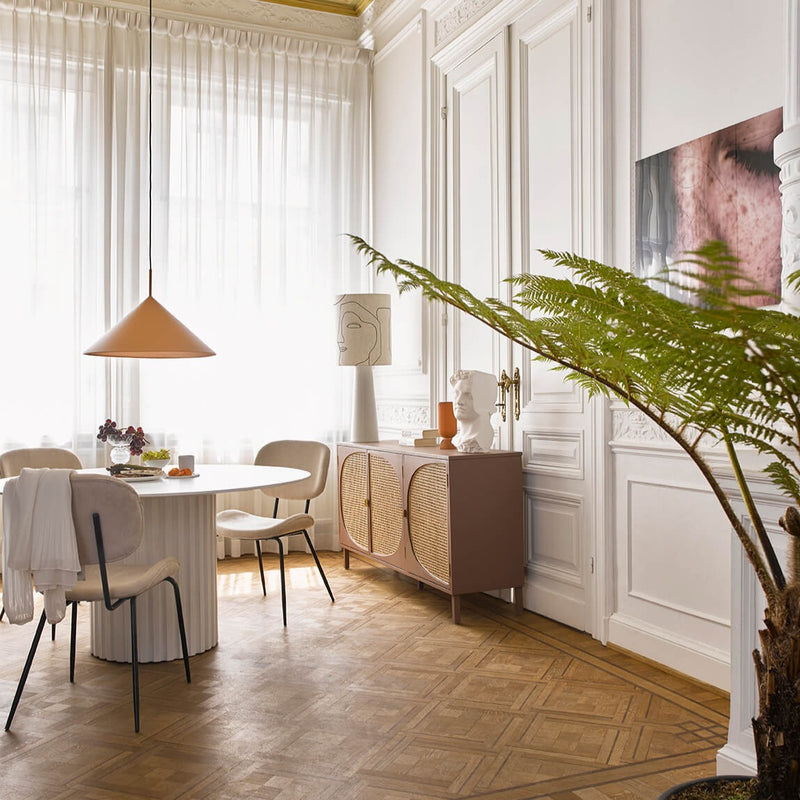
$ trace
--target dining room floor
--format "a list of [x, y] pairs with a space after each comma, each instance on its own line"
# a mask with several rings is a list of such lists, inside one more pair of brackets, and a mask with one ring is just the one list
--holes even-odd
[[[527, 611], [516, 617], [511, 606], [487, 595], [470, 595], [462, 605], [462, 625], [451, 624], [449, 598], [354, 557], [347, 572], [338, 553], [320, 553], [337, 602], [331, 604], [309, 555], [291, 553], [288, 558], [288, 628], [282, 627], [276, 557], [268, 556], [268, 597], [263, 598], [255, 558], [227, 559], [218, 563], [219, 645], [191, 659], [192, 683], [187, 686], [180, 662], [141, 665], [142, 733], [133, 733], [129, 666], [100, 661], [89, 654], [89, 608], [80, 609], [76, 684], [68, 683], [69, 626], [59, 625], [55, 642], [44, 636], [10, 733], [0, 733], [0, 798], [23, 800], [128, 800], [135, 798], [211, 800], [448, 800], [453, 797], [492, 800], [654, 800], [664, 789], [685, 780], [714, 774], [716, 751], [726, 742], [728, 695], [596, 642], [588, 636]], [[12, 626], [0, 623], [0, 718], [5, 719], [35, 626]]]

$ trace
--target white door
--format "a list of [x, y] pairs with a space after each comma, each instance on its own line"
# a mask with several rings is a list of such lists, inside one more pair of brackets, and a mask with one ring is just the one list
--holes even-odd
[[[446, 128], [446, 226], [447, 278], [464, 286], [478, 297], [509, 297], [508, 287], [502, 281], [510, 274], [508, 184], [509, 179], [506, 36], [500, 33], [445, 74], [445, 106], [442, 110]], [[510, 345], [505, 339], [494, 334], [484, 325], [462, 313], [448, 311], [447, 375], [460, 369], [477, 370], [498, 375], [510, 361]], [[494, 447], [510, 449], [510, 434], [507, 424], [497, 427]], [[448, 397], [452, 397], [452, 389], [448, 387]]]
[[[537, 249], [569, 250], [585, 254], [591, 198], [588, 176], [586, 134], [593, 124], [586, 111], [584, 86], [589, 84], [583, 56], [588, 22], [579, 2], [543, 0], [512, 25], [510, 38], [512, 198], [512, 272], [542, 274], [551, 270]], [[513, 413], [512, 446], [523, 453], [527, 547], [525, 607], [581, 630], [593, 631], [594, 561], [592, 530], [593, 518], [594, 447], [593, 411], [580, 388], [540, 362], [532, 362], [529, 351], [514, 347], [513, 360], [520, 373], [519, 418]]]
[[[543, 272], [546, 268], [536, 247], [582, 251], [590, 193], [584, 184], [585, 137], [583, 129], [584, 83], [591, 81], [582, 59], [586, 19], [579, 0], [542, 0], [509, 27], [445, 73], [447, 277], [481, 297], [493, 296], [510, 301], [511, 289], [503, 280], [514, 272]], [[490, 332], [485, 326], [458, 312], [448, 312], [448, 369], [475, 369], [512, 376], [519, 371], [519, 391], [508, 395], [505, 422], [498, 420], [495, 447], [523, 452], [526, 543], [524, 607], [582, 630], [593, 631], [593, 474], [593, 413], [582, 392], [560, 374], [532, 361], [529, 352]]]

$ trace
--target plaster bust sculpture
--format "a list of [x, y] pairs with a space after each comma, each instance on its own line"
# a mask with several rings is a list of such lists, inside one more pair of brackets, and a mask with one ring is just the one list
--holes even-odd
[[472, 370], [459, 370], [450, 377], [450, 383], [454, 391], [453, 407], [455, 416], [459, 424], [459, 433], [453, 441], [460, 452], [482, 452], [490, 449], [494, 436], [494, 432], [489, 417], [495, 410], [495, 402], [497, 390], [497, 381], [493, 374]]

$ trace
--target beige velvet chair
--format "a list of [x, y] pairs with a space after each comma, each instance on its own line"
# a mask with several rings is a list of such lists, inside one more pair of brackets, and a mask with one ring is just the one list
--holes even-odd
[[[39, 448], [26, 448], [11, 450], [0, 454], [0, 478], [9, 478], [18, 476], [24, 468], [81, 469], [82, 465], [79, 458], [71, 451], [63, 448], [41, 447]], [[56, 625], [51, 627], [51, 639], [55, 640]], [[5, 608], [0, 606], [0, 622], [5, 614]]]
[[[306, 470], [311, 476], [301, 481], [262, 490], [275, 499], [272, 517], [264, 517], [233, 509], [218, 512], [216, 519], [217, 534], [224, 537], [255, 541], [259, 564], [263, 595], [267, 596], [262, 557], [261, 541], [276, 540], [279, 554], [283, 623], [286, 627], [287, 620], [284, 551], [282, 537], [303, 534], [332, 602], [334, 597], [308, 533], [308, 528], [314, 525], [314, 518], [309, 514], [310, 500], [320, 495], [325, 488], [330, 458], [330, 450], [324, 443], [311, 441], [283, 440], [269, 443], [261, 448], [255, 459], [255, 465], [290, 467]], [[285, 518], [277, 518], [280, 499], [291, 500], [305, 500], [305, 511]]]
[[[77, 605], [81, 602], [102, 602], [107, 610], [114, 611], [126, 602], [130, 603], [132, 685], [135, 731], [139, 732], [139, 694], [136, 598], [164, 581], [171, 583], [174, 593], [187, 684], [191, 682], [191, 677], [180, 593], [175, 577], [180, 569], [176, 559], [168, 557], [150, 565], [123, 565], [112, 563], [127, 557], [139, 547], [143, 532], [143, 518], [140, 500], [134, 489], [123, 481], [109, 476], [84, 474], [71, 476], [72, 508], [79, 558], [84, 574], [66, 594], [66, 602], [72, 605], [70, 655], [70, 682], [74, 682]], [[9, 730], [30, 670], [46, 620], [45, 612], [42, 612], [5, 726]]]

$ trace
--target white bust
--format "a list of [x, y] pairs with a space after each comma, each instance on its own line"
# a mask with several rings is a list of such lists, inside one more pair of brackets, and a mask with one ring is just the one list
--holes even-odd
[[450, 377], [450, 382], [454, 392], [454, 413], [459, 425], [458, 435], [454, 439], [454, 443], [460, 452], [482, 452], [490, 449], [494, 436], [494, 432], [489, 418], [495, 410], [495, 403], [497, 391], [497, 382], [493, 374], [472, 370], [459, 370]]

